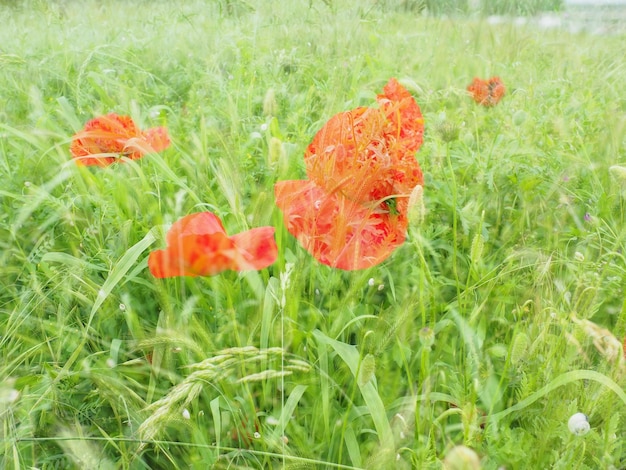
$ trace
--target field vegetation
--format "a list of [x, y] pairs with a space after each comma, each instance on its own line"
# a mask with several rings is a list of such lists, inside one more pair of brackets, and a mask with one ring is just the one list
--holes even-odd
[[[356, 468], [615, 469], [626, 467], [626, 364], [622, 342], [626, 334], [626, 69], [622, 36], [593, 36], [505, 23], [490, 26], [479, 16], [427, 16], [399, 2], [298, 0], [280, 3], [264, 0], [87, 2], [4, 2], [0, 8], [0, 359], [0, 467], [10, 469]], [[361, 106], [375, 106], [377, 93], [394, 76], [416, 99], [425, 118], [424, 142], [416, 156], [424, 173], [423, 207], [409, 227], [407, 241], [381, 264], [364, 270], [342, 271], [319, 263], [289, 234], [273, 198], [276, 181], [304, 178], [303, 153], [318, 130], [335, 114]], [[150, 251], [163, 248], [168, 226], [185, 215], [206, 210], [217, 214], [229, 235], [261, 226], [275, 226], [278, 261], [261, 271], [225, 272], [213, 276], [155, 279], [146, 266]], [[130, 116], [143, 128], [165, 125], [173, 143], [162, 152], [101, 168], [77, 165], [69, 153], [72, 138], [91, 118], [112, 112]], [[474, 77], [501, 77], [507, 92], [495, 107], [482, 107], [465, 90]], [[571, 429], [567, 422], [576, 413], [585, 413], [589, 425]]]

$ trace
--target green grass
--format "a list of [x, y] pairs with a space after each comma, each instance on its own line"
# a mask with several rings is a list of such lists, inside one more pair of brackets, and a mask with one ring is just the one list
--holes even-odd
[[[373, 2], [296, 1], [281, 9], [268, 1], [32, 2], [0, 6], [0, 453], [1, 468], [169, 469], [174, 468], [438, 468], [456, 444], [474, 448], [484, 468], [625, 468], [626, 367], [620, 342], [626, 334], [626, 185], [612, 165], [626, 164], [626, 75], [622, 37], [573, 36], [564, 32], [422, 16]], [[414, 94], [426, 118], [425, 143], [417, 155], [425, 174], [425, 221], [411, 228], [409, 240], [384, 264], [364, 271], [340, 272], [315, 262], [286, 231], [272, 197], [275, 181], [304, 177], [302, 153], [318, 129], [335, 113], [374, 103], [376, 93], [394, 75]], [[220, 215], [229, 234], [264, 225], [275, 225], [280, 260], [264, 271], [241, 274], [228, 272], [209, 278], [155, 280], [146, 269], [148, 252], [164, 246], [164, 227], [182, 216], [205, 209]], [[92, 117], [109, 112], [132, 115], [141, 126], [167, 125], [174, 144], [164, 153], [108, 168], [78, 168], [69, 157], [70, 138]], [[495, 109], [478, 108], [464, 92], [473, 77], [501, 76], [508, 93]], [[592, 430], [584, 436], [571, 435], [566, 422], [576, 411], [588, 414]]]

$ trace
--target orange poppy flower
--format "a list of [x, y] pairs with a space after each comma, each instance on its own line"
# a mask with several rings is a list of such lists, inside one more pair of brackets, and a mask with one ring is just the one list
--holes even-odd
[[403, 210], [395, 213], [377, 208], [374, 204], [366, 205], [358, 203], [338, 192], [328, 193], [311, 180], [292, 180], [278, 182], [275, 186], [276, 203], [283, 213], [287, 229], [311, 255], [323, 264], [333, 267], [348, 270], [364, 269], [379, 264], [404, 242], [408, 222]]
[[493, 77], [487, 80], [483, 80], [475, 77], [473, 81], [467, 88], [476, 103], [489, 107], [494, 106], [499, 102], [506, 92], [506, 89], [502, 81], [499, 77]]
[[150, 272], [157, 278], [184, 276], [211, 276], [226, 270], [242, 271], [263, 269], [275, 262], [278, 252], [274, 237], [274, 227], [259, 227], [228, 237], [219, 218], [210, 212], [202, 212], [188, 215], [174, 223], [166, 235], [167, 249], [151, 251], [148, 261]]
[[150, 152], [159, 152], [165, 149], [171, 144], [167, 131], [164, 127], [157, 127], [141, 131], [130, 116], [122, 116], [112, 113], [104, 116], [96, 117], [85, 124], [84, 129], [73, 136], [70, 152], [78, 164], [89, 166], [107, 166], [119, 161], [123, 156], [132, 159], [138, 159]]
[[276, 205], [282, 210], [288, 231], [297, 238], [301, 245], [323, 264], [347, 270], [363, 269], [380, 263], [404, 242], [407, 226], [408, 199], [414, 187], [423, 184], [423, 174], [414, 155], [423, 142], [424, 121], [418, 105], [408, 91], [392, 77], [384, 88], [383, 94], [377, 96], [378, 108], [361, 107], [333, 116], [314, 137], [304, 154], [308, 180], [282, 181], [275, 184]]

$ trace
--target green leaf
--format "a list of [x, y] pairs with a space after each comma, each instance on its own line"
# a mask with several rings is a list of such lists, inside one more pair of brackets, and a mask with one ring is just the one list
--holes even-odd
[[[375, 377], [365, 383], [361, 383], [357, 380], [359, 389], [374, 423], [380, 442], [383, 447], [394, 447], [394, 440], [391, 428], [386, 415], [386, 411], [383, 403], [377, 391]], [[337, 353], [350, 369], [351, 372], [355, 379], [359, 376], [360, 356], [358, 350], [353, 346], [331, 339], [319, 330], [315, 330], [313, 333], [318, 342], [330, 346]]]
[[268, 282], [265, 292], [265, 296], [263, 306], [263, 311], [261, 325], [261, 330], [260, 345], [261, 349], [265, 349], [269, 347], [269, 338], [276, 302], [276, 296], [279, 295], [280, 289], [278, 278], [271, 277]]
[[109, 275], [103, 284], [93, 305], [90, 313], [89, 324], [104, 301], [110, 294], [114, 287], [120, 283], [125, 275], [135, 263], [137, 260], [150, 245], [155, 242], [156, 238], [152, 230], [150, 230], [143, 239], [134, 245], [122, 256]]
[[222, 431], [221, 420], [220, 401], [220, 397], [217, 397], [210, 401], [210, 406], [213, 419], [215, 436], [216, 436], [216, 447], [218, 451], [220, 447], [220, 442]]
[[273, 432], [273, 438], [279, 438], [285, 434], [285, 430], [287, 425], [292, 418], [296, 407], [302, 397], [308, 386], [304, 385], [297, 385], [290, 394], [282, 409], [281, 414], [279, 418], [278, 423]]
[[362, 467], [362, 459], [357, 439], [354, 431], [351, 426], [347, 426], [345, 430], [344, 437], [344, 442], [350, 458], [354, 466], [358, 467]]
[[576, 370], [562, 374], [548, 384], [525, 399], [514, 405], [502, 411], [483, 418], [482, 421], [492, 420], [497, 421], [514, 412], [519, 411], [529, 406], [536, 401], [551, 392], [557, 388], [579, 380], [591, 380], [596, 381], [615, 392], [626, 406], [626, 394], [622, 388], [610, 378], [598, 372], [590, 370]]
[[66, 253], [60, 252], [50, 252], [44, 254], [39, 262], [46, 263], [58, 263], [66, 265], [71, 268], [76, 268], [87, 269], [97, 271], [105, 271], [106, 268], [99, 266], [76, 257]]

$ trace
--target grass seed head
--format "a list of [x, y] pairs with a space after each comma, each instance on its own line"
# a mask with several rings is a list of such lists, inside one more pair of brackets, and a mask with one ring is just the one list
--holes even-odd
[[424, 221], [425, 215], [426, 210], [424, 202], [424, 191], [422, 185], [416, 185], [413, 189], [411, 193], [409, 198], [408, 209], [408, 217], [411, 225], [416, 226], [422, 225]]
[[269, 117], [275, 117], [278, 113], [278, 104], [276, 98], [275, 90], [273, 88], [269, 88], [266, 93], [263, 102], [263, 112], [264, 116]]

